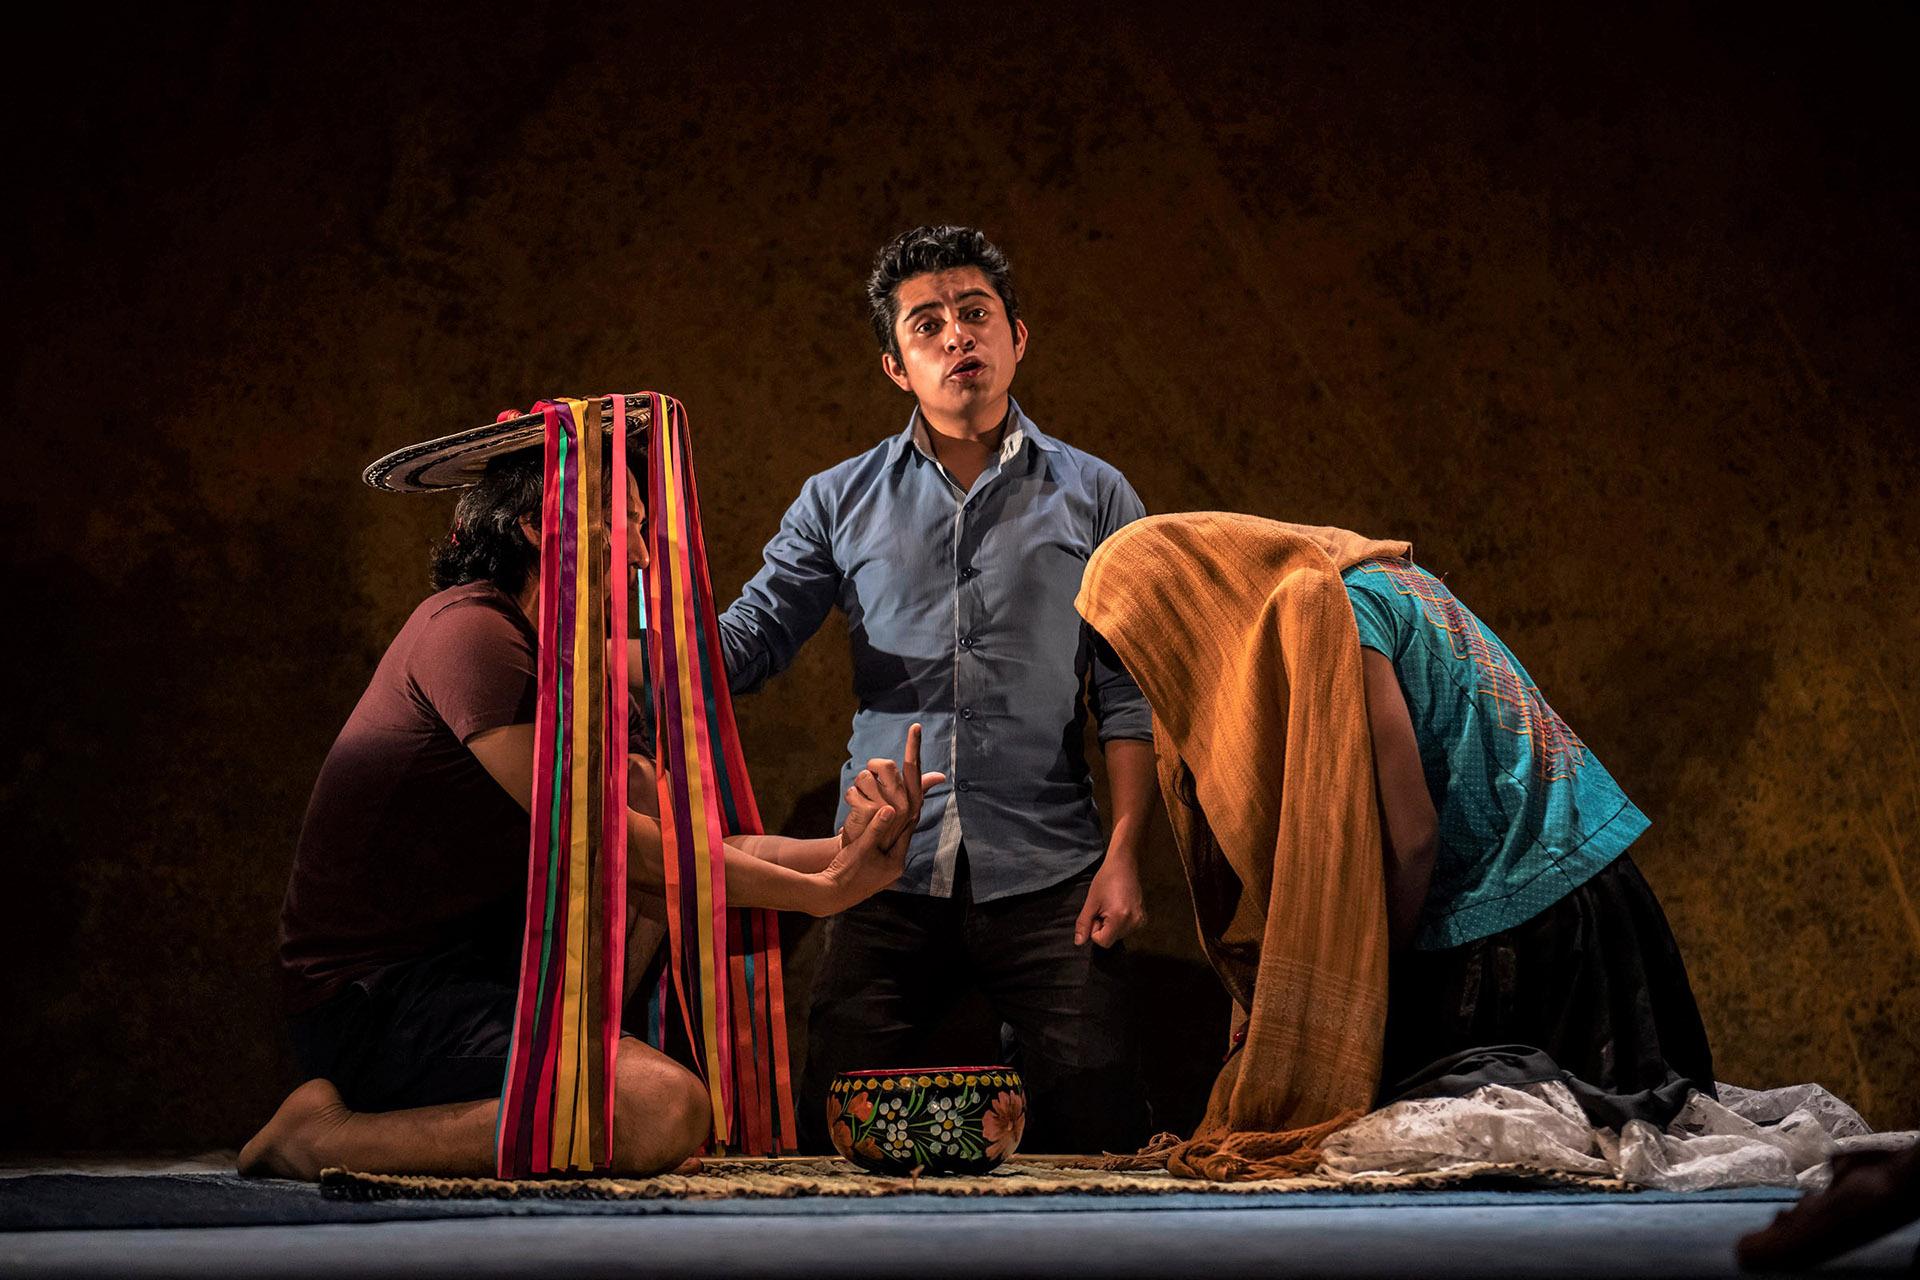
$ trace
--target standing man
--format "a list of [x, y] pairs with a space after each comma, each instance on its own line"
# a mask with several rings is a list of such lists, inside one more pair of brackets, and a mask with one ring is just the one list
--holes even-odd
[[[764, 553], [764, 566], [719, 621], [733, 690], [750, 692], [786, 666], [836, 605], [847, 615], [858, 703], [841, 784], [855, 785], [860, 764], [922, 722], [928, 761], [947, 772], [949, 785], [929, 795], [897, 888], [831, 920], [813, 992], [801, 1111], [816, 1148], [825, 1148], [818, 1106], [835, 1071], [914, 1064], [922, 1038], [972, 985], [1015, 1033], [1033, 1107], [1025, 1148], [1035, 1151], [1133, 1150], [1148, 1132], [1120, 942], [1145, 919], [1137, 861], [1155, 785], [1150, 714], [1139, 690], [1077, 615], [1073, 603], [1087, 559], [1104, 538], [1145, 513], [1139, 498], [1115, 467], [1043, 434], [1009, 395], [1027, 341], [1005, 255], [976, 229], [943, 225], [906, 231], [881, 251], [867, 288], [884, 373], [918, 402], [904, 431], [807, 481]], [[1088, 709], [1097, 717], [1114, 808], [1111, 833], [1103, 837], [1081, 741]]]

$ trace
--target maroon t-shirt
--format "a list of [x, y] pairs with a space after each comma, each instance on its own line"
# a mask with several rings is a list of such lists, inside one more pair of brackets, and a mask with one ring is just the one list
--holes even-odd
[[484, 730], [534, 721], [536, 635], [513, 599], [488, 582], [451, 587], [424, 600], [395, 638], [322, 766], [306, 813], [282, 913], [280, 967], [290, 1010], [312, 1008], [342, 988], [389, 965], [466, 941], [512, 971], [524, 915], [530, 826], [528, 816], [464, 745]]

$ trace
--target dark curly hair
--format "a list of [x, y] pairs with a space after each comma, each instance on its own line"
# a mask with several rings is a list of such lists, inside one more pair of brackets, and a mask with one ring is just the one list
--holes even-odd
[[[434, 546], [431, 563], [431, 580], [436, 591], [480, 580], [489, 581], [509, 595], [517, 595], [538, 565], [539, 548], [525, 539], [518, 525], [524, 515], [537, 530], [541, 522], [544, 490], [544, 450], [537, 446], [490, 459], [481, 479], [461, 494], [448, 535]], [[645, 439], [637, 434], [629, 440], [628, 460], [645, 462]], [[611, 465], [611, 438], [603, 446], [602, 466]]]
[[872, 326], [881, 349], [899, 359], [900, 351], [893, 329], [898, 318], [898, 288], [902, 282], [920, 275], [970, 266], [980, 269], [1002, 301], [1010, 326], [1018, 319], [1018, 305], [1006, 255], [978, 229], [953, 225], [920, 226], [899, 235], [880, 251], [866, 285]]
[[434, 548], [431, 567], [432, 584], [438, 590], [481, 580], [490, 581], [509, 595], [517, 595], [524, 587], [529, 573], [537, 565], [539, 550], [522, 535], [518, 522], [526, 515], [538, 526], [543, 498], [544, 460], [542, 449], [528, 449], [490, 460], [480, 481], [461, 493], [449, 533]]

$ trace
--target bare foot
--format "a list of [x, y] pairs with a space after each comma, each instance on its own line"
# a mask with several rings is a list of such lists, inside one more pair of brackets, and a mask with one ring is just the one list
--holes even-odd
[[238, 1160], [238, 1172], [245, 1177], [279, 1177], [315, 1182], [324, 1164], [318, 1152], [321, 1141], [351, 1115], [334, 1085], [323, 1079], [313, 1079], [301, 1085], [287, 1097], [267, 1124], [242, 1148]]
[[1832, 1181], [1827, 1189], [1803, 1197], [1794, 1207], [1778, 1214], [1770, 1226], [1741, 1238], [1737, 1246], [1738, 1261], [1743, 1270], [1800, 1271], [1868, 1243], [1920, 1216], [1920, 1146], [1897, 1152], [1873, 1151], [1835, 1158]]

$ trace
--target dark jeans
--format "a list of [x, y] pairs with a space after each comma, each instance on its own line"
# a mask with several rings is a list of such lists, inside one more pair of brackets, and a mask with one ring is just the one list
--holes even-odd
[[1073, 931], [1096, 867], [1046, 889], [978, 904], [970, 899], [963, 849], [960, 873], [951, 899], [887, 891], [827, 921], [823, 954], [811, 1001], [807, 1061], [796, 1105], [806, 1149], [831, 1151], [824, 1124], [824, 1099], [836, 1071], [986, 1063], [923, 1063], [918, 1054], [928, 1034], [971, 987], [984, 993], [996, 1016], [1013, 1030], [1028, 1097], [1028, 1125], [1020, 1148], [1031, 1153], [1132, 1152], [1147, 1138], [1149, 1123], [1131, 1020], [1126, 956], [1122, 947], [1074, 946]]

